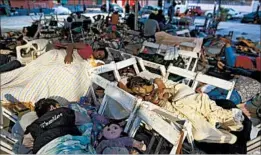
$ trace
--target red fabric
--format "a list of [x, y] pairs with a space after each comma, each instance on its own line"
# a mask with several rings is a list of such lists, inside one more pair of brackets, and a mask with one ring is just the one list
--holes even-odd
[[246, 56], [237, 56], [236, 61], [235, 67], [238, 67], [251, 70], [254, 70], [255, 68], [250, 58]]
[[261, 57], [257, 57], [256, 60], [256, 67], [258, 71], [261, 71]]
[[79, 48], [78, 53], [83, 59], [87, 59], [90, 58], [93, 52], [93, 51], [91, 47], [92, 46], [86, 45], [86, 47], [82, 49], [80, 49]]

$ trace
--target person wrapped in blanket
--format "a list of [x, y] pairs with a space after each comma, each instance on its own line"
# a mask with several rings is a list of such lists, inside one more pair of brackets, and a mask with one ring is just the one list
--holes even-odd
[[[253, 66], [246, 64], [252, 63], [251, 57], [247, 56], [241, 56], [251, 61], [246, 62], [241, 62], [243, 66], [241, 67], [236, 66], [237, 57], [239, 56], [235, 51], [231, 45], [229, 40], [223, 39], [226, 43], [225, 52], [225, 61], [220, 58], [212, 62], [215, 67], [208, 70], [206, 74], [227, 80], [235, 81], [235, 86], [230, 99], [236, 105], [242, 109], [245, 114], [250, 118], [254, 126], [261, 122], [260, 111], [260, 105], [256, 101], [259, 97], [261, 93], [261, 72], [253, 68], [251, 69], [247, 69], [243, 67], [244, 66]], [[211, 99], [226, 99], [228, 91], [224, 90], [220, 88], [216, 88], [208, 85], [204, 86], [202, 85], [198, 90], [208, 94]]]
[[166, 87], [162, 80], [157, 78], [150, 81], [140, 77], [136, 76], [128, 79], [126, 86], [123, 82], [119, 82], [118, 86], [124, 90], [146, 101], [149, 101], [160, 106], [160, 107], [177, 115], [184, 119], [191, 121], [193, 127], [192, 132], [194, 139], [201, 142], [226, 144], [233, 144], [237, 141], [237, 137], [227, 131], [235, 131], [237, 132], [242, 131], [243, 127], [242, 122], [244, 118], [242, 111], [236, 108], [233, 108], [229, 110], [224, 109], [216, 105], [215, 101], [209, 99], [208, 94], [199, 93], [195, 93], [193, 89], [183, 84], [167, 84], [170, 85]]
[[[146, 149], [146, 145], [127, 136], [122, 137], [122, 129], [119, 125], [114, 123], [97, 113], [95, 108], [86, 104], [86, 100], [84, 99], [77, 104], [75, 103], [71, 104], [67, 107], [59, 107], [59, 103], [52, 99], [40, 99], [35, 105], [35, 110], [36, 116], [33, 111], [29, 116], [23, 116], [20, 122], [22, 127], [26, 129], [24, 134], [23, 145], [33, 151], [30, 153], [45, 154], [96, 154], [95, 147], [98, 153], [106, 153], [110, 152], [115, 154], [119, 154], [128, 149], [124, 147], [136, 148], [143, 151]], [[31, 124], [27, 123], [31, 121], [33, 122]], [[99, 139], [99, 143], [97, 143], [97, 139]], [[26, 153], [24, 152], [16, 152], [19, 153]]]
[[[261, 113], [260, 111], [261, 107], [260, 103], [261, 85], [260, 80], [256, 80], [259, 75], [260, 78], [260, 72], [256, 71], [248, 71], [241, 68], [232, 68], [225, 66], [220, 60], [217, 65], [220, 70], [220, 73], [219, 78], [222, 78], [226, 80], [235, 81], [235, 84], [234, 89], [230, 98], [230, 100], [246, 114], [251, 120], [254, 126], [259, 124], [261, 121]], [[210, 98], [214, 100], [219, 99], [226, 99], [228, 91], [208, 85], [203, 85], [197, 89], [199, 92], [203, 92], [208, 94]]]

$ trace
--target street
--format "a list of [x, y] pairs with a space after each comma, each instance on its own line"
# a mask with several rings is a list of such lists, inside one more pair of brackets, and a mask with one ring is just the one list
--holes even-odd
[[[250, 39], [254, 41], [260, 41], [261, 33], [260, 34], [261, 29], [260, 25], [256, 24], [246, 24], [240, 23], [240, 20], [230, 20], [232, 21], [222, 22], [220, 23], [218, 29], [217, 34], [222, 34], [220, 35], [228, 34], [230, 30], [231, 31], [235, 31], [234, 32], [233, 40], [237, 38], [238, 37], [244, 37]], [[1, 19], [1, 24], [2, 32], [6, 32], [12, 30], [20, 30], [25, 26], [30, 26], [33, 21], [33, 20], [37, 19], [37, 16], [33, 18], [34, 17], [26, 16], [13, 16], [11, 17], [0, 17]], [[197, 17], [194, 23], [197, 24], [203, 24], [204, 22], [204, 18], [202, 17]], [[67, 17], [67, 15], [59, 15], [58, 18], [61, 21]], [[83, 15], [90, 16], [92, 16], [98, 14], [96, 13], [87, 13]]]

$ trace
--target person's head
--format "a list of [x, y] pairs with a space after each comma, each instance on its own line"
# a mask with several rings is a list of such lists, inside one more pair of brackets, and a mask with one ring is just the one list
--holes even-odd
[[76, 14], [77, 18], [81, 18], [81, 13], [80, 12], [76, 12]]
[[56, 100], [48, 98], [47, 99], [43, 98], [44, 99], [41, 99], [35, 103], [35, 111], [38, 117], [40, 117], [49, 111], [56, 109], [59, 107], [59, 103]]
[[163, 10], [160, 9], [158, 12], [158, 15], [162, 15], [163, 14]]
[[95, 59], [102, 60], [106, 59], [108, 57], [108, 53], [105, 48], [99, 48], [93, 52], [93, 56]]
[[156, 14], [152, 13], [149, 15], [149, 19], [155, 19], [155, 15]]
[[132, 92], [132, 93], [140, 96], [144, 96], [152, 92], [154, 88], [154, 85], [149, 80], [142, 78], [138, 76], [133, 76], [135, 77], [130, 77], [127, 81], [126, 87], [127, 86]]

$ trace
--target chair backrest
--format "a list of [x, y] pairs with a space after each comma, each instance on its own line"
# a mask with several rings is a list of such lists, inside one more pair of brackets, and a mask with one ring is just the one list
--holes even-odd
[[228, 81], [214, 77], [202, 74], [203, 73], [198, 73], [196, 76], [194, 86], [193, 84], [193, 89], [195, 90], [197, 86], [198, 82], [206, 83], [207, 84], [220, 88], [224, 89], [229, 91], [227, 95], [226, 99], [230, 99], [231, 95], [235, 85], [235, 81]]
[[[155, 131], [161, 136], [173, 145], [173, 147], [170, 153], [171, 154], [176, 154], [179, 146], [182, 144], [184, 139], [186, 135], [186, 132], [184, 137], [181, 133], [182, 132], [180, 128], [174, 127], [174, 123], [173, 120], [169, 120], [173, 123], [170, 123], [162, 118], [162, 116], [155, 112], [149, 109], [145, 106], [143, 106], [147, 104], [142, 103], [140, 107], [137, 109], [136, 116], [133, 122], [129, 132], [129, 136], [134, 137], [136, 133], [140, 126], [141, 121], [142, 122], [149, 126], [149, 127], [153, 129], [153, 133]], [[154, 142], [152, 137], [149, 145], [147, 149], [148, 149], [146, 153], [150, 153], [152, 146]], [[158, 143], [157, 148], [155, 152], [158, 154], [160, 150], [162, 143]], [[152, 103], [147, 103], [150, 104]]]
[[[116, 68], [118, 72], [119, 70], [130, 66], [133, 66], [136, 74], [140, 74], [138, 73], [140, 72], [137, 65], [137, 62], [135, 57], [129, 59], [127, 59], [116, 63]], [[119, 71], [116, 76], [117, 81], [120, 81], [120, 78]]]
[[83, 26], [83, 22], [72, 22], [71, 27], [71, 29], [77, 28]]
[[83, 28], [85, 31], [89, 30], [90, 27], [92, 23], [91, 19], [87, 19], [83, 21]]
[[165, 77], [167, 80], [170, 74], [174, 74], [179, 76], [184, 77], [190, 80], [194, 80], [196, 77], [197, 73], [195, 73], [195, 72], [184, 69], [177, 67], [176, 67], [171, 64], [168, 68], [167, 71], [166, 77]]
[[158, 50], [158, 49], [160, 46], [160, 45], [155, 43], [144, 41], [142, 47], [139, 52], [139, 53], [143, 53], [144, 49], [147, 47], [152, 48]]
[[260, 145], [261, 141], [261, 136], [260, 136], [256, 137], [256, 138], [252, 140], [247, 142], [247, 154], [253, 154], [260, 153], [261, 147], [261, 143]]
[[185, 30], [176, 31], [177, 36], [188, 37], [192, 37], [190, 35], [190, 31], [187, 29], [183, 29]]
[[126, 59], [132, 58], [136, 58], [137, 63], [138, 62], [141, 69], [141, 72], [146, 71], [147, 71], [146, 67], [152, 68], [158, 70], [160, 70], [161, 74], [160, 76], [165, 77], [166, 75], [166, 69], [164, 65], [162, 65], [148, 61], [144, 60], [143, 59], [132, 55], [127, 53], [121, 52], [122, 56]]
[[17, 116], [3, 107], [2, 103], [0, 106], [0, 120], [1, 118], [0, 128], [1, 132], [0, 133], [0, 150], [6, 153], [11, 154], [16, 154], [13, 151], [13, 145], [18, 141], [11, 135], [13, 134], [9, 133], [5, 128], [4, 130], [4, 121], [5, 123], [4, 118], [6, 118], [10, 121], [14, 123], [16, 123], [18, 120], [18, 116]]
[[[29, 63], [35, 58], [33, 57], [34, 55], [37, 51], [37, 50], [31, 43], [27, 43], [27, 44], [21, 46], [17, 46], [16, 48], [17, 60], [21, 62], [21, 64], [25, 64], [24, 65]], [[26, 57], [22, 56], [22, 51], [20, 50], [24, 49], [27, 51], [24, 53], [30, 53], [30, 56]]]

